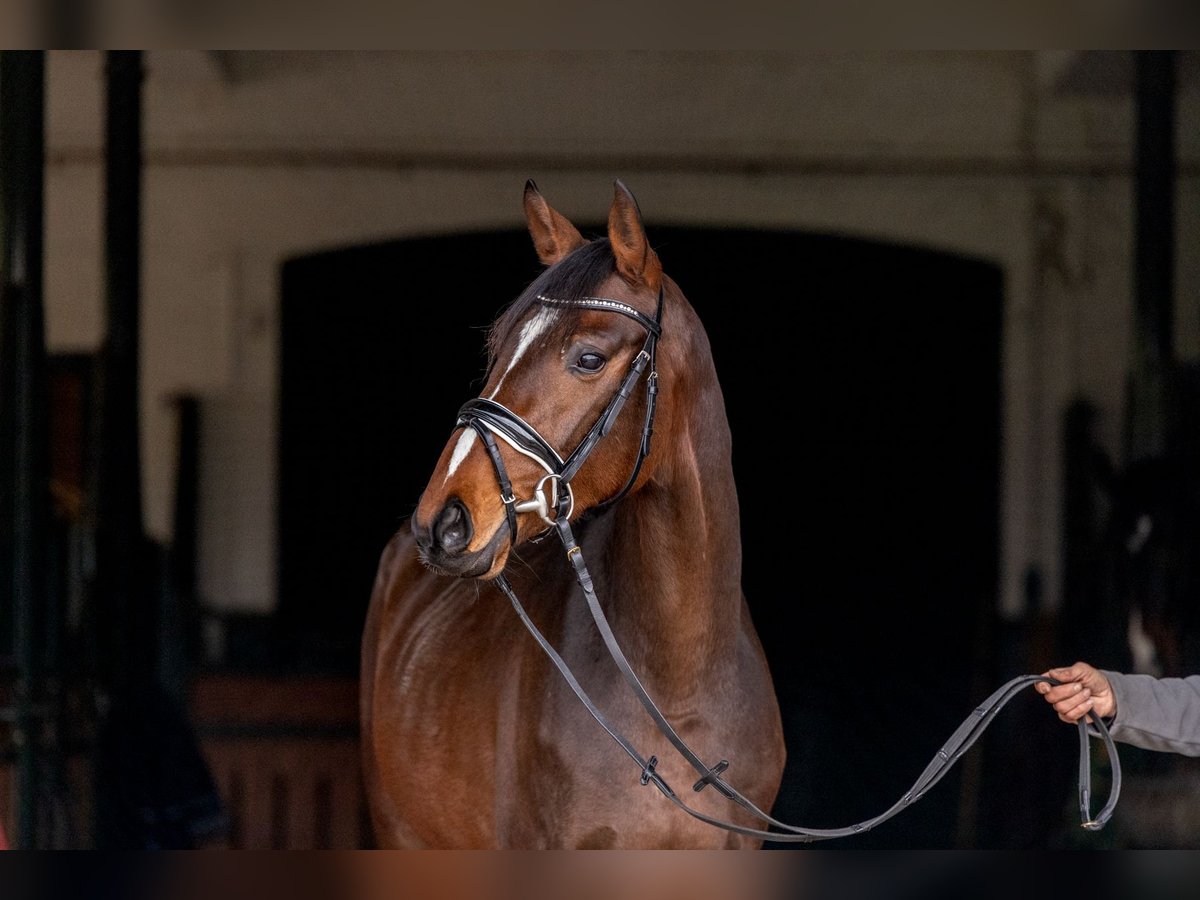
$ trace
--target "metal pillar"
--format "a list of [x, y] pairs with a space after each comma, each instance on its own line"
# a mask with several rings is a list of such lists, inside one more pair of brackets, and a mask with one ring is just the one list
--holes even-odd
[[103, 685], [118, 692], [147, 678], [146, 658], [152, 658], [154, 626], [146, 600], [145, 556], [140, 469], [140, 417], [139, 369], [141, 186], [141, 113], [142, 59], [139, 51], [108, 52], [105, 178], [105, 290], [106, 336], [100, 352], [94, 483], [94, 519], [96, 531], [96, 565], [94, 590], [100, 634], [98, 667]]
[[[142, 111], [142, 54], [137, 51], [113, 51], [106, 54], [105, 178], [104, 183], [105, 338], [99, 352], [91, 495], [95, 550], [92, 596], [96, 646], [95, 673], [101, 700], [94, 774], [96, 842], [100, 847], [145, 846], [137, 824], [147, 804], [131, 790], [131, 771], [147, 765], [149, 700], [155, 675], [157, 612], [151, 600], [148, 549], [143, 529], [140, 465], [140, 346]], [[144, 769], [136, 774], [152, 782], [155, 774]]]
[[17, 745], [18, 789], [17, 847], [36, 847], [38, 831], [37, 743], [39, 736], [40, 633], [39, 616], [47, 606], [48, 584], [45, 567], [49, 501], [44, 322], [42, 288], [44, 157], [44, 98], [45, 64], [43, 51], [0, 52], [0, 229], [3, 248], [0, 263], [0, 383], [0, 532], [5, 534], [2, 558], [3, 596], [13, 615], [13, 640], [17, 673], [14, 739]]

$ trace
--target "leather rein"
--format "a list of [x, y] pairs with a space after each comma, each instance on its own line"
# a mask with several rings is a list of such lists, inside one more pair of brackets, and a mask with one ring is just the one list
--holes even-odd
[[[655, 348], [662, 334], [663, 294], [661, 287], [653, 319], [623, 301], [596, 297], [564, 300], [538, 295], [538, 302], [547, 307], [599, 310], [623, 315], [639, 323], [647, 331], [644, 345], [630, 365], [614, 396], [573, 452], [564, 459], [525, 419], [496, 401], [480, 398], [470, 400], [460, 409], [456, 427], [473, 429], [480, 436], [495, 470], [514, 547], [518, 540], [517, 514], [535, 511], [560, 537], [600, 636], [628, 685], [659, 730], [700, 776], [691, 788], [697, 793], [710, 786], [757, 819], [764, 827], [749, 827], [710, 816], [688, 805], [657, 770], [657, 756], [644, 756], [593, 702], [568, 665], [531, 619], [503, 572], [494, 582], [508, 598], [519, 618], [592, 717], [636, 764], [642, 785], [652, 784], [672, 803], [692, 818], [731, 832], [774, 842], [803, 843], [859, 835], [894, 817], [936, 785], [980, 737], [1001, 709], [1024, 688], [1043, 681], [1056, 686], [1060, 681], [1043, 675], [1024, 675], [1010, 680], [974, 709], [941, 748], [908, 791], [883, 813], [853, 825], [825, 830], [788, 825], [767, 814], [722, 777], [730, 762], [724, 759], [710, 766], [681, 738], [648, 693], [619, 644], [597, 596], [581, 549], [568, 522], [575, 505], [570, 483], [602, 438], [609, 434], [637, 383], [646, 372], [646, 408], [638, 454], [623, 489], [595, 509], [610, 508], [632, 489], [650, 449], [658, 389]], [[1079, 746], [1078, 797], [1082, 827], [1093, 832], [1104, 827], [1114, 812], [1121, 790], [1121, 770], [1117, 749], [1103, 720], [1094, 716], [1093, 725], [1106, 747], [1112, 773], [1109, 797], [1098, 815], [1091, 816], [1091, 765], [1088, 727], [1083, 716], [1078, 721]], [[517, 501], [496, 438], [538, 463], [547, 473], [535, 486], [533, 499]]]

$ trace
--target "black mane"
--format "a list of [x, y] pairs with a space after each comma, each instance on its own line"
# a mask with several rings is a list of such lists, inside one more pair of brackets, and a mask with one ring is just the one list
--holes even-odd
[[[501, 313], [490, 329], [488, 340], [489, 368], [495, 361], [498, 352], [505, 344], [516, 327], [538, 303], [538, 294], [564, 300], [576, 300], [589, 295], [604, 281], [615, 272], [615, 260], [608, 237], [602, 237], [586, 243], [543, 272]], [[560, 321], [560, 327], [574, 327], [578, 310], [564, 310], [565, 314]]]

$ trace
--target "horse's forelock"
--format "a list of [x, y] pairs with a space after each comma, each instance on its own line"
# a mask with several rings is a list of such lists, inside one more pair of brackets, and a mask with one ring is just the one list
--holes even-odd
[[[500, 351], [508, 341], [519, 324], [538, 303], [538, 294], [565, 300], [577, 300], [593, 292], [616, 271], [614, 256], [608, 238], [600, 238], [587, 243], [541, 273], [500, 315], [492, 325], [488, 338], [489, 368], [495, 363]], [[564, 310], [565, 315], [559, 318], [560, 327], [571, 327], [579, 311]]]

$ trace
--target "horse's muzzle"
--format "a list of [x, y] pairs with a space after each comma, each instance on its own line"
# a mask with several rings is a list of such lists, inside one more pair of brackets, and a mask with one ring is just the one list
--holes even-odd
[[427, 565], [442, 574], [460, 577], [480, 577], [490, 570], [495, 560], [498, 538], [502, 537], [501, 530], [481, 549], [472, 551], [468, 548], [474, 533], [473, 521], [469, 510], [458, 498], [451, 498], [430, 522], [423, 524], [416, 515], [411, 519], [411, 526], [421, 559]]

